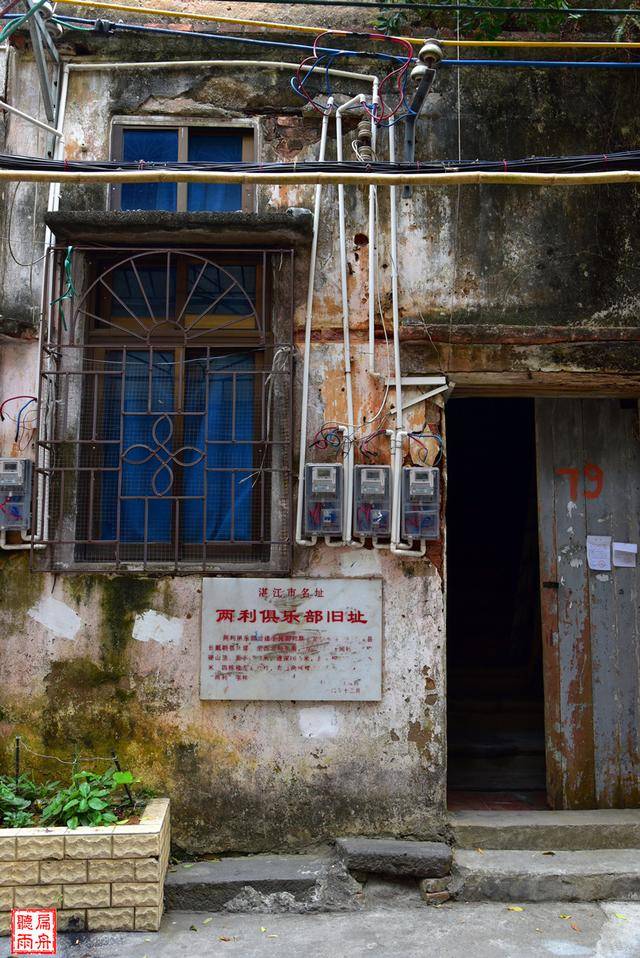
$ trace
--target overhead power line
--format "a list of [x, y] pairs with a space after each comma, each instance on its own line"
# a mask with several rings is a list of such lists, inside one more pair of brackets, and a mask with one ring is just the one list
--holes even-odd
[[[272, 174], [346, 173], [351, 174], [363, 172], [363, 162], [354, 160], [342, 161], [252, 162], [225, 163], [206, 161], [181, 162], [100, 160], [54, 160], [37, 157], [8, 154], [0, 154], [0, 170], [115, 174], [133, 172], [143, 172], [147, 175], [191, 172], [211, 175], [232, 173], [262, 176], [268, 181]], [[407, 176], [437, 174], [452, 172], [574, 173], [629, 171], [640, 171], [640, 149], [610, 153], [484, 160], [436, 160], [406, 163], [398, 162], [367, 161], [367, 171], [382, 175], [401, 174]]]
[[[78, 8], [85, 8], [182, 19], [200, 22], [211, 22], [287, 32], [311, 34], [330, 33], [336, 36], [358, 36], [358, 31], [336, 30], [323, 26], [267, 21], [182, 11], [128, 4], [120, 2], [110, 3], [103, 0], [58, 0], [58, 4], [68, 4]], [[480, 40], [454, 39], [456, 40], [438, 39], [441, 46], [464, 47], [482, 47], [499, 48], [504, 47], [586, 49], [629, 49], [640, 48], [640, 42], [624, 41], [576, 41]], [[425, 38], [394, 36], [388, 38], [407, 41], [415, 45], [423, 45]]]
[[[167, 36], [190, 42], [207, 41], [273, 49], [283, 49], [319, 53], [337, 56], [363, 58], [375, 60], [405, 62], [405, 58], [379, 51], [353, 50], [346, 48], [334, 48], [298, 43], [198, 31], [184, 31], [172, 28], [153, 27], [135, 24], [60, 15], [53, 19], [67, 27], [72, 27], [77, 24], [100, 35], [110, 35], [117, 32], [129, 32]], [[458, 68], [473, 67], [508, 68], [540, 68], [632, 69], [640, 69], [640, 61], [577, 61], [481, 59], [443, 59], [439, 66]], [[8, 15], [7, 20], [21, 15]]]

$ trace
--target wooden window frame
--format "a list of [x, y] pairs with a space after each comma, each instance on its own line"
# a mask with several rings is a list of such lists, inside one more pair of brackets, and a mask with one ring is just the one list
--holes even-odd
[[[110, 158], [116, 161], [122, 160], [124, 139], [123, 134], [125, 130], [178, 130], [178, 163], [188, 163], [189, 130], [205, 130], [211, 133], [233, 133], [242, 135], [242, 162], [255, 162], [257, 158], [257, 130], [255, 126], [244, 121], [233, 123], [211, 123], [200, 119], [187, 120], [183, 118], [130, 117], [115, 118], [112, 124]], [[254, 185], [243, 184], [242, 189], [242, 213], [254, 212], [256, 205], [256, 190]], [[177, 183], [176, 213], [188, 213], [188, 183]], [[109, 189], [109, 209], [114, 210], [121, 210], [121, 200], [122, 184], [112, 184]]]

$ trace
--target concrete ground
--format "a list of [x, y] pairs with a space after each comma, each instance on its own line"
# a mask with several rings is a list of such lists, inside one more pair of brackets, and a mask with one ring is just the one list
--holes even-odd
[[[493, 903], [448, 903], [439, 907], [423, 906], [380, 907], [347, 914], [294, 915], [216, 914], [175, 912], [165, 915], [160, 933], [60, 935], [57, 958], [217, 958], [223, 956], [250, 958], [359, 958], [372, 955], [381, 958], [422, 958], [426, 955], [436, 955], [440, 958], [545, 958], [549, 956], [596, 958], [640, 958], [640, 903], [619, 902], [522, 904], [522, 911], [509, 910], [515, 906]], [[0, 958], [10, 955], [8, 939], [1, 939]]]

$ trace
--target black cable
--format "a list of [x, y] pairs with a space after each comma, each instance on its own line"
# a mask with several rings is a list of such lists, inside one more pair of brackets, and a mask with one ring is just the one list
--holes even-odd
[[432, 174], [456, 171], [546, 173], [628, 171], [640, 170], [640, 150], [613, 153], [554, 157], [534, 157], [511, 160], [445, 160], [409, 163], [342, 161], [317, 161], [258, 163], [181, 162], [169, 163], [146, 161], [57, 161], [35, 157], [0, 154], [0, 168], [19, 171], [64, 172], [109, 172], [145, 170], [220, 172], [233, 172], [257, 174], [309, 172], [349, 173], [368, 172], [383, 174]]

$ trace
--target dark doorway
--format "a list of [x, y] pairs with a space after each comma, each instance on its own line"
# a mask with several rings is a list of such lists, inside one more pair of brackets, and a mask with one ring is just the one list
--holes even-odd
[[490, 399], [452, 399], [447, 405], [447, 621], [448, 781], [451, 807], [545, 807], [545, 749], [537, 517], [534, 401], [529, 399]]

